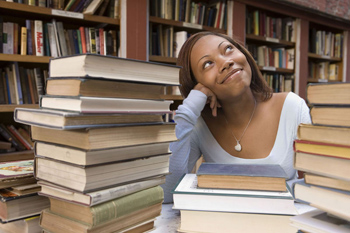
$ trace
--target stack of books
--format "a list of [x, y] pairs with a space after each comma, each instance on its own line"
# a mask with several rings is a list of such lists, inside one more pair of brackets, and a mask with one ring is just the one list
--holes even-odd
[[176, 140], [174, 123], [164, 122], [163, 115], [169, 113], [171, 101], [163, 99], [167, 85], [178, 85], [178, 75], [179, 67], [175, 66], [100, 55], [87, 54], [51, 59], [49, 66], [50, 76], [46, 85], [47, 94], [40, 97], [40, 109], [29, 109], [17, 108], [14, 113], [15, 121], [31, 126], [32, 137], [35, 142], [35, 177], [41, 187], [40, 195], [48, 197], [51, 205], [41, 213], [40, 225], [46, 232], [108, 232], [125, 231], [142, 232], [153, 228], [155, 218], [160, 215], [163, 198], [163, 190], [159, 185], [165, 182], [165, 177], [169, 172], [169, 143]]
[[310, 115], [311, 113], [312, 124], [300, 124], [298, 130], [298, 138], [295, 142], [295, 168], [304, 172], [305, 181], [295, 184], [294, 189], [295, 198], [301, 202], [305, 202], [319, 209], [307, 214], [298, 216], [291, 218], [293, 225], [303, 231], [312, 232], [348, 232], [350, 228], [350, 168], [350, 83], [323, 83], [321, 84], [309, 84], [307, 88], [307, 99], [311, 107]]
[[181, 218], [179, 232], [267, 232], [291, 232], [295, 233], [295, 229], [290, 225], [289, 220], [290, 217], [298, 214], [298, 209], [294, 204], [294, 199], [286, 183], [286, 174], [282, 168], [278, 165], [271, 165], [251, 164], [247, 165], [239, 164], [223, 164], [207, 163], [203, 162], [200, 166], [196, 174], [185, 174], [173, 191], [174, 209], [180, 210]]

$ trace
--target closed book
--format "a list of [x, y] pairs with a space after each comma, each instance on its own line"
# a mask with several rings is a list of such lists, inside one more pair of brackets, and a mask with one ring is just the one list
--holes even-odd
[[97, 128], [92, 128], [69, 130], [59, 130], [46, 128], [42, 127], [32, 126], [32, 139], [34, 140], [64, 145], [87, 150], [96, 149], [104, 149], [124, 146], [128, 146], [164, 142], [168, 142], [177, 140], [175, 133], [175, 123], [164, 123], [162, 124], [130, 125], [131, 126], [120, 126]]
[[8, 162], [12, 161], [27, 160], [34, 159], [34, 151], [32, 150], [25, 150], [23, 151], [12, 151], [4, 153], [0, 153], [0, 162]]
[[345, 158], [350, 159], [350, 145], [344, 145], [325, 143], [314, 141], [299, 140], [295, 140], [294, 143], [294, 150], [297, 151], [308, 153], [317, 154], [327, 156], [332, 156], [340, 158]]
[[294, 185], [294, 191], [295, 199], [303, 202], [307, 203], [312, 206], [327, 212], [328, 213], [343, 219], [350, 222], [350, 211], [349, 213], [350, 205], [350, 192], [341, 190], [312, 185], [305, 184], [304, 180], [299, 182]]
[[198, 188], [197, 183], [197, 178], [196, 174], [185, 174], [182, 178], [172, 192], [174, 201], [174, 209], [187, 210], [212, 211], [227, 212], [256, 213], [272, 214], [293, 215], [297, 214], [297, 210], [294, 205], [294, 199], [288, 188], [285, 192], [271, 191], [240, 190], [228, 189], [214, 189]]
[[168, 174], [169, 170], [169, 155], [158, 155], [160, 156], [155, 156], [128, 161], [118, 162], [92, 166], [80, 166], [42, 157], [35, 157], [35, 177], [38, 179], [54, 183], [61, 186], [78, 191], [83, 192], [95, 191], [104, 188], [110, 187], [128, 182], [132, 182], [151, 177]]
[[310, 112], [312, 123], [318, 125], [339, 126], [343, 126], [350, 127], [350, 105], [315, 105], [311, 108]]
[[43, 108], [47, 108], [51, 109], [71, 111], [86, 113], [101, 113], [142, 112], [160, 112], [169, 111], [170, 105], [174, 101], [162, 100], [154, 100], [138, 99], [116, 98], [89, 97], [80, 96], [78, 97], [67, 97], [41, 96], [39, 105]]
[[154, 219], [160, 215], [162, 207], [161, 203], [145, 208], [136, 211], [126, 215], [120, 217], [101, 225], [90, 229], [88, 225], [60, 215], [56, 214], [52, 212], [48, 209], [43, 210], [40, 219], [40, 225], [46, 232], [69, 233], [90, 233], [113, 232], [124, 232], [132, 226], [142, 223], [146, 221], [154, 221]]
[[151, 84], [149, 83], [130, 82], [111, 80], [91, 78], [70, 78], [48, 78], [46, 86], [46, 95], [67, 96], [79, 96], [102, 97], [128, 98], [151, 99], [163, 99], [164, 97], [166, 85]]
[[307, 85], [306, 96], [308, 103], [313, 105], [316, 104], [328, 105], [337, 104], [342, 105], [346, 104], [350, 104], [350, 83], [348, 82], [331, 82], [327, 83], [311, 83]]
[[103, 127], [110, 126], [118, 124], [123, 124], [152, 123], [159, 123], [163, 122], [162, 114], [168, 113], [167, 111], [163, 113], [127, 114], [85, 114], [76, 112], [60, 111], [42, 108], [40, 109], [16, 108], [14, 112], [14, 117], [15, 121], [20, 123], [44, 127], [60, 129], [74, 129], [92, 127]]
[[350, 168], [349, 170], [350, 162], [350, 158], [344, 158], [334, 157], [324, 155], [307, 153], [303, 152], [296, 151], [295, 154], [294, 165], [295, 169], [302, 171], [316, 174], [330, 177], [347, 181], [350, 181]]
[[255, 190], [278, 191], [286, 191], [286, 173], [280, 165], [266, 164], [222, 164], [205, 162], [200, 165], [197, 172], [198, 187], [203, 188], [217, 188], [232, 189]]
[[304, 173], [304, 179], [306, 184], [313, 185], [321, 186], [326, 187], [343, 190], [346, 191], [350, 191], [350, 181], [347, 181], [334, 178], [325, 176], [318, 175], [310, 173]]
[[[180, 67], [178, 66], [149, 62], [138, 60], [121, 58], [112, 56], [105, 56], [94, 54], [83, 54], [51, 59], [49, 65], [50, 73], [50, 77], [82, 77], [87, 76], [94, 77], [117, 80], [132, 81], [146, 82], [176, 85], [179, 85], [178, 74]], [[65, 66], [65, 70], [61, 68]]]
[[108, 188], [99, 190], [92, 192], [88, 192], [84, 193], [62, 187], [55, 184], [43, 181], [38, 181], [38, 185], [40, 185], [41, 189], [37, 194], [41, 195], [62, 200], [87, 206], [93, 206], [115, 199], [146, 189], [157, 186], [165, 182], [165, 176], [163, 175], [161, 176], [153, 177], [139, 181], [123, 184]]
[[35, 216], [26, 218], [10, 222], [3, 224], [0, 225], [0, 230], [2, 230], [5, 232], [27, 233], [29, 233], [41, 232], [41, 230], [42, 230], [39, 224], [39, 215], [37, 215]]
[[0, 134], [2, 137], [13, 145], [13, 147], [15, 147], [17, 151], [21, 151], [25, 150], [25, 148], [15, 137], [7, 128], [5, 125], [0, 123]]
[[301, 124], [298, 126], [297, 137], [297, 138], [301, 140], [312, 141], [323, 143], [335, 144], [344, 145], [350, 145], [350, 127], [339, 127], [327, 126], [308, 124]]
[[163, 202], [163, 190], [160, 186], [156, 186], [151, 188], [146, 189], [118, 198], [93, 206], [89, 207], [80, 205], [62, 200], [50, 198], [50, 211], [56, 214], [78, 221], [82, 222], [88, 225], [90, 229], [97, 226], [108, 222], [114, 219], [130, 214], [135, 211], [149, 207]]

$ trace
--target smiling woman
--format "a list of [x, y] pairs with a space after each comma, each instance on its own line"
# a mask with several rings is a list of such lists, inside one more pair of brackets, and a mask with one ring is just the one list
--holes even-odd
[[288, 93], [273, 93], [261, 74], [254, 60], [248, 51], [239, 43], [228, 36], [211, 32], [202, 32], [195, 34], [186, 41], [179, 54], [178, 65], [182, 66], [180, 73], [181, 92], [185, 99], [176, 112], [175, 116], [177, 141], [170, 144], [170, 148], [173, 154], [170, 160], [170, 169], [171, 175], [167, 175], [167, 181], [163, 186], [165, 193], [165, 202], [172, 202], [170, 191], [184, 173], [190, 172], [201, 154], [206, 162], [244, 164], [278, 164], [284, 169], [290, 180], [296, 178], [296, 172], [293, 167], [293, 142], [296, 137], [297, 126], [301, 123], [310, 123], [309, 110], [304, 100], [292, 92]]

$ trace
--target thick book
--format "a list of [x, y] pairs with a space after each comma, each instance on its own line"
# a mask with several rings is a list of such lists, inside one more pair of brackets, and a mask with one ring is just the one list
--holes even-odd
[[313, 210], [290, 218], [290, 224], [303, 232], [331, 232], [344, 233], [348, 233], [350, 228], [350, 222], [343, 219], [335, 217], [324, 211], [317, 209], [318, 210]]
[[42, 229], [41, 228], [39, 224], [39, 215], [35, 215], [37, 216], [29, 217], [27, 218], [14, 221], [8, 222], [5, 224], [0, 224], [0, 231], [7, 232], [26, 233], [36, 233], [41, 232]]
[[305, 172], [326, 176], [347, 181], [350, 181], [350, 159], [335, 157], [327, 156], [318, 154], [314, 154], [297, 151], [295, 152], [294, 165], [295, 169]]
[[5, 189], [0, 189], [0, 217], [2, 222], [7, 222], [17, 220], [31, 216], [40, 214], [42, 210], [49, 207], [49, 199], [46, 197], [40, 196], [36, 193], [24, 195], [18, 195], [15, 193]]
[[164, 123], [162, 124], [134, 125], [126, 126], [120, 126], [97, 128], [92, 128], [68, 130], [60, 130], [34, 126], [31, 127], [32, 139], [34, 140], [64, 145], [87, 150], [112, 148], [116, 147], [137, 145], [153, 143], [168, 142], [177, 140], [175, 133], [175, 123]]
[[35, 177], [39, 180], [43, 180], [71, 189], [82, 192], [96, 191], [97, 190], [140, 180], [161, 175], [165, 175], [169, 173], [169, 159], [170, 155], [158, 155], [160, 156], [155, 156], [127, 161], [111, 163], [93, 166], [80, 166], [42, 157], [35, 157]]
[[280, 191], [286, 191], [286, 181], [287, 175], [280, 165], [266, 164], [222, 164], [205, 162], [201, 164], [197, 171], [198, 187], [203, 188], [215, 188], [251, 190]]
[[350, 145], [350, 127], [340, 127], [324, 126], [308, 124], [301, 124], [298, 126], [297, 137], [299, 140], [314, 141], [322, 143], [338, 144], [343, 145]]
[[198, 188], [197, 183], [197, 178], [196, 174], [185, 174], [181, 179], [173, 191], [174, 209], [187, 210], [213, 211], [228, 212], [257, 213], [291, 215], [297, 214], [297, 210], [294, 205], [294, 199], [288, 188], [285, 192], [271, 191], [236, 190], [232, 189], [212, 189]]
[[156, 100], [138, 99], [116, 98], [89, 97], [80, 96], [76, 97], [56, 96], [41, 96], [39, 103], [40, 107], [50, 109], [71, 111], [85, 113], [128, 113], [132, 112], [136, 113], [145, 112], [160, 112], [169, 111], [171, 105], [174, 101], [166, 100]]
[[312, 206], [327, 212], [328, 213], [343, 219], [350, 222], [350, 211], [349, 213], [350, 205], [350, 192], [341, 190], [312, 185], [305, 184], [304, 180], [299, 182], [294, 185], [294, 191], [295, 199], [302, 202], [307, 203]]
[[350, 83], [348, 82], [330, 82], [326, 83], [311, 83], [307, 85], [306, 96], [308, 103], [314, 105], [314, 104], [329, 105], [341, 105], [350, 104]]
[[136, 211], [126, 215], [120, 217], [101, 225], [90, 229], [88, 225], [60, 215], [55, 214], [48, 209], [43, 210], [41, 214], [40, 221], [40, 225], [45, 232], [70, 233], [90, 233], [113, 232], [124, 232], [132, 226], [151, 220], [152, 221], [160, 215], [162, 207], [161, 203], [145, 208]]
[[79, 55], [75, 55], [51, 59], [49, 65], [50, 77], [94, 77], [115, 80], [134, 81], [155, 83], [175, 85], [179, 85], [179, 80], [178, 76], [180, 67], [178, 66], [145, 61], [109, 56], [105, 56], [94, 54], [81, 54]]
[[78, 77], [74, 78], [68, 77], [63, 78], [48, 78], [46, 85], [46, 94], [56, 96], [80, 96], [120, 98], [128, 98], [151, 99], [163, 99], [166, 87], [166, 85], [146, 83], [136, 82], [130, 82], [124, 81], [103, 79], [91, 78], [80, 78]]
[[157, 204], [162, 203], [164, 195], [163, 194], [163, 190], [160, 186], [156, 186], [151, 188], [139, 191], [126, 196], [114, 199], [100, 204], [95, 206], [84, 206], [58, 199], [50, 198], [50, 211], [56, 214], [84, 223], [89, 226], [90, 229], [99, 225], [103, 224], [131, 213]]
[[103, 127], [112, 126], [118, 124], [125, 124], [150, 123], [159, 123], [163, 122], [162, 115], [170, 112], [169, 111], [153, 113], [142, 113], [106, 114], [108, 113], [100, 114], [87, 114], [76, 112], [62, 111], [42, 108], [40, 109], [16, 108], [14, 112], [14, 121], [25, 124], [51, 128], [58, 129], [75, 129], [91, 127]]
[[340, 158], [345, 158], [350, 159], [350, 145], [343, 145], [327, 143], [319, 142], [315, 141], [299, 140], [295, 140], [294, 143], [294, 150], [297, 151], [308, 153], [317, 154], [327, 156], [332, 156]]
[[178, 232], [206, 232], [210, 233], [237, 232], [249, 232], [270, 233], [275, 232], [292, 233], [296, 233], [296, 229], [290, 225], [290, 215], [258, 214], [260, 213], [234, 213], [211, 211], [203, 211], [181, 210], [181, 219]]
[[350, 127], [350, 105], [315, 105], [311, 108], [310, 113], [311, 119], [313, 124], [319, 125], [336, 126], [342, 127], [342, 126], [346, 127]]
[[87, 206], [93, 206], [121, 197], [149, 188], [165, 183], [165, 177], [163, 174], [162, 176], [152, 177], [151, 178], [129, 183], [116, 186], [110, 188], [97, 190], [98, 191], [84, 193], [62, 187], [55, 184], [43, 181], [38, 181], [38, 185], [41, 185], [41, 190], [37, 193], [40, 195], [63, 200], [74, 203]]
[[338, 189], [346, 191], [350, 191], [350, 181], [347, 181], [334, 178], [325, 176], [318, 175], [310, 173], [304, 173], [304, 179], [306, 184], [313, 185], [321, 186], [331, 188]]
[[165, 154], [170, 154], [169, 146], [170, 142], [166, 142], [145, 144], [112, 148], [108, 149], [88, 150], [83, 150], [75, 148], [37, 141], [34, 148], [35, 154], [41, 156], [54, 159], [65, 162], [78, 165], [85, 166], [108, 163], [112, 162], [129, 160], [139, 158]]
[[28, 160], [33, 160], [34, 158], [34, 151], [32, 150], [27, 150], [23, 151], [15, 151], [3, 153], [0, 153], [0, 162], [9, 162], [13, 161]]

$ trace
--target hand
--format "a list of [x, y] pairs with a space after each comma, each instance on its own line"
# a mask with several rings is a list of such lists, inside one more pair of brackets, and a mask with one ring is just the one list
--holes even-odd
[[202, 84], [200, 83], [198, 83], [194, 88], [194, 90], [198, 90], [205, 94], [207, 97], [207, 105], [209, 102], [212, 112], [212, 114], [215, 118], [217, 115], [217, 108], [220, 108], [221, 106], [217, 99], [216, 95], [208, 88]]

